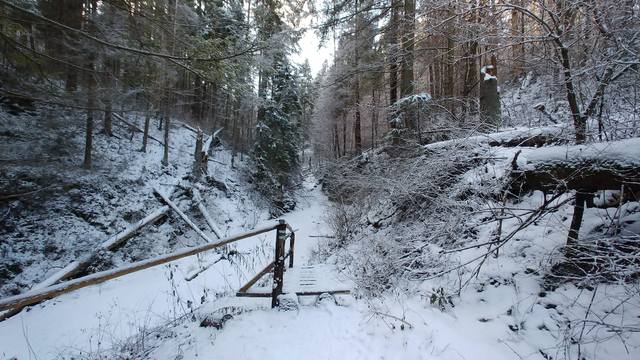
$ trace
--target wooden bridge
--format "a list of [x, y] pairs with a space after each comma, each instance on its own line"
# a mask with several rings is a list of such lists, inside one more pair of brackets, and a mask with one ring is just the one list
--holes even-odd
[[[270, 297], [272, 307], [279, 307], [279, 296], [284, 293], [285, 267], [285, 261], [288, 260], [288, 268], [294, 268], [295, 244], [295, 230], [282, 219], [273, 224], [225, 238], [218, 241], [176, 251], [168, 254], [137, 262], [121, 267], [92, 274], [71, 280], [48, 286], [36, 288], [26, 293], [6, 298], [0, 300], [0, 311], [16, 312], [27, 306], [41, 302], [78, 289], [98, 284], [139, 271], [218, 248], [245, 239], [275, 230], [275, 253], [274, 260], [248, 282], [238, 290], [236, 296], [253, 297]], [[295, 293], [300, 296], [311, 295], [319, 295], [323, 293], [338, 294], [349, 293], [349, 290], [339, 289], [322, 289], [317, 287], [318, 283], [317, 270], [323, 268], [319, 266], [303, 266], [291, 279], [293, 283], [286, 289], [288, 293]], [[273, 275], [273, 281], [271, 291], [251, 291], [252, 287], [263, 277], [272, 271]], [[286, 250], [287, 239], [289, 244]]]

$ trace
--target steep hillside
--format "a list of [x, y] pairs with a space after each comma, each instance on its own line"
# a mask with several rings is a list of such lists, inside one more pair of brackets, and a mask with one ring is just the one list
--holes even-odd
[[[24, 292], [79, 257], [89, 254], [96, 246], [164, 205], [154, 194], [153, 187], [174, 193], [180, 207], [201, 224], [205, 224], [188, 191], [191, 185], [195, 134], [179, 122], [172, 122], [170, 145], [170, 167], [161, 166], [162, 147], [159, 142], [150, 139], [147, 153], [141, 153], [142, 135], [116, 119], [114, 138], [98, 133], [94, 141], [94, 166], [92, 170], [82, 169], [84, 119], [82, 114], [72, 111], [64, 112], [44, 107], [31, 113], [23, 112], [13, 115], [7, 112], [1, 112], [0, 135], [3, 139], [0, 146], [0, 210], [2, 217], [0, 253], [0, 295], [5, 296]], [[214, 148], [209, 161], [209, 177], [198, 184], [214, 220], [224, 235], [250, 228], [268, 215], [260, 209], [243, 175], [245, 162], [236, 161], [236, 168], [231, 168], [230, 153], [220, 144]], [[175, 249], [202, 243], [202, 239], [175, 214], [170, 213], [125, 243], [112, 254], [100, 254], [89, 271], [106, 269], [124, 263], [143, 259]], [[154, 118], [150, 136], [161, 140], [162, 134]], [[129, 122], [140, 125], [141, 117], [129, 115]]]

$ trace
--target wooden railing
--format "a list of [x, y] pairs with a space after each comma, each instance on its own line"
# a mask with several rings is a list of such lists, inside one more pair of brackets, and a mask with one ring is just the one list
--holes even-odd
[[[18, 309], [41, 302], [78, 289], [97, 284], [116, 278], [152, 267], [221, 247], [234, 242], [261, 234], [276, 230], [275, 259], [266, 269], [261, 272], [262, 276], [274, 268], [274, 284], [272, 294], [272, 307], [278, 306], [278, 296], [282, 294], [284, 266], [285, 257], [289, 257], [289, 267], [293, 266], [295, 234], [291, 226], [283, 220], [279, 220], [276, 224], [263, 227], [222, 239], [218, 241], [176, 251], [172, 253], [137, 262], [118, 268], [100, 272], [25, 293], [0, 300], [0, 311]], [[285, 241], [287, 237], [291, 238], [289, 253], [285, 256]], [[290, 234], [286, 235], [288, 230]]]
[[[276, 226], [277, 234], [276, 236], [275, 257], [274, 261], [269, 264], [261, 271], [240, 288], [236, 295], [242, 297], [266, 297], [271, 296], [272, 300], [272, 307], [278, 306], [278, 296], [282, 293], [284, 276], [285, 260], [289, 258], [289, 268], [293, 268], [294, 258], [295, 236], [295, 232], [290, 225], [282, 221]], [[263, 293], [249, 293], [248, 290], [259, 280], [273, 269], [273, 289], [271, 294]], [[285, 253], [285, 244], [288, 237], [289, 241], [289, 251]], [[286, 233], [289, 229], [289, 234]]]

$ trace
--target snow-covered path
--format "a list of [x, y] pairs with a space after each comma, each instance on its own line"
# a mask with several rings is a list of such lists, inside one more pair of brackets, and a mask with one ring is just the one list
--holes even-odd
[[[508, 345], [495, 340], [502, 338], [507, 342], [519, 340], [500, 322], [484, 324], [479, 332], [477, 316], [496, 309], [478, 308], [476, 304], [462, 304], [458, 311], [463, 315], [460, 319], [450, 314], [441, 312], [429, 303], [428, 299], [408, 299], [403, 296], [373, 300], [357, 299], [350, 295], [338, 295], [335, 302], [331, 299], [318, 300], [314, 297], [299, 297], [300, 305], [297, 310], [280, 311], [268, 308], [268, 300], [240, 298], [223, 300], [211, 309], [242, 304], [250, 309], [227, 322], [222, 330], [199, 327], [197, 323], [188, 323], [176, 329], [174, 335], [166, 339], [150, 354], [150, 358], [163, 360], [209, 358], [235, 360], [247, 359], [278, 360], [285, 358], [298, 359], [474, 359], [514, 359], [514, 354]], [[328, 203], [320, 188], [306, 182], [307, 201], [301, 204], [300, 209], [283, 217], [297, 229], [296, 252], [296, 269], [313, 262], [312, 254], [319, 240], [308, 235], [330, 234], [327, 222]], [[339, 274], [342, 285], [348, 284], [344, 274]], [[502, 296], [506, 307], [512, 299], [508, 296]], [[532, 358], [537, 358], [538, 353], [531, 350]], [[329, 278], [338, 274], [325, 273]]]
[[[187, 283], [183, 278], [199, 264], [193, 256], [164, 266], [155, 267], [98, 285], [82, 289], [35, 306], [5, 321], [0, 323], [0, 360], [11, 359], [46, 359], [68, 356], [78, 352], [99, 352], [110, 347], [120, 345], [124, 339], [136, 335], [142, 329], [149, 329], [169, 322], [190, 311], [183, 303], [200, 304], [204, 295], [207, 302], [219, 302], [215, 298], [216, 294], [233, 293], [258, 270], [251, 270], [238, 273], [238, 269], [227, 262], [220, 262], [191, 281]], [[308, 264], [316, 243], [309, 235], [326, 233], [326, 200], [313, 182], [306, 182], [303, 196], [300, 200], [300, 209], [284, 217], [297, 230], [296, 255], [296, 271], [303, 264]], [[271, 245], [275, 233], [268, 233], [250, 240], [237, 243], [240, 250], [250, 250]], [[221, 301], [225, 303], [237, 302], [252, 307], [269, 304], [269, 299], [241, 299], [231, 298]], [[253, 264], [255, 269], [259, 269], [273, 257], [270, 250], [266, 255]], [[289, 277], [295, 275], [290, 271]]]

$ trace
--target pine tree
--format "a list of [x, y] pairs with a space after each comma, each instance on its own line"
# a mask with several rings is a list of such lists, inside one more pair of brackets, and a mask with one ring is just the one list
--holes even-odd
[[298, 177], [300, 165], [298, 154], [301, 143], [300, 123], [302, 111], [299, 82], [286, 58], [282, 57], [277, 60], [272, 79], [271, 97], [265, 101], [263, 118], [258, 122], [256, 129], [256, 139], [252, 155], [254, 166], [252, 177], [255, 187], [270, 200], [274, 208], [271, 214], [275, 216], [295, 208], [295, 203], [289, 193]]

